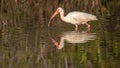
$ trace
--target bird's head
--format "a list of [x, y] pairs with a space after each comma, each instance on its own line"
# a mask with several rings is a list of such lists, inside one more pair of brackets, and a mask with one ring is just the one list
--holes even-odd
[[64, 12], [62, 8], [61, 7], [57, 8], [57, 9], [51, 17], [51, 20], [53, 18], [58, 14]]
[[60, 13], [64, 13], [64, 10], [60, 7], [58, 8], [56, 8], [58, 9], [54, 12], [49, 21], [48, 26], [49, 27], [52, 19], [58, 14]]

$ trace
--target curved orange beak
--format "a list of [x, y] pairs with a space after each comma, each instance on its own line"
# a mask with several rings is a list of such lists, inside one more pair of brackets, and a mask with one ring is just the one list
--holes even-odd
[[59, 14], [59, 9], [57, 9], [51, 17], [49, 21], [48, 26], [50, 26], [50, 23], [53, 18], [58, 14]]
[[57, 9], [51, 17], [51, 19], [54, 18], [58, 13], [59, 15], [59, 9]]

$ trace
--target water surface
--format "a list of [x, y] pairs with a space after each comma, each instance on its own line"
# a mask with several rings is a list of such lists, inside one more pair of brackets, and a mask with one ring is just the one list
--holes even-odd
[[[46, 68], [119, 68], [120, 66], [120, 21], [114, 20], [103, 21], [105, 20], [101, 21], [89, 22], [90, 25], [91, 23], [91, 29], [88, 31], [87, 32], [86, 25], [80, 25], [78, 31], [75, 31], [75, 26], [70, 24], [65, 23], [61, 21], [57, 22], [52, 21], [52, 24], [50, 28], [47, 27], [47, 24], [45, 24], [41, 26], [40, 25], [38, 22], [36, 25], [34, 21], [34, 23], [22, 24], [21, 25], [17, 27], [13, 27], [4, 38], [3, 40], [2, 38], [2, 44], [4, 44], [0, 46], [0, 58], [1, 58], [0, 62], [0, 66], [2, 66], [2, 68]], [[57, 49], [53, 42], [52, 42], [51, 38], [53, 38], [58, 42], [60, 42], [61, 38], [64, 38], [64, 47], [60, 48], [62, 49]]]

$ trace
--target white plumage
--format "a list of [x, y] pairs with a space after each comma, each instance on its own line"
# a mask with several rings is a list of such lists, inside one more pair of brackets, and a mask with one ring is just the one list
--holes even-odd
[[93, 20], [97, 20], [96, 16], [94, 16], [94, 15], [82, 12], [74, 11], [75, 12], [71, 12], [66, 15], [65, 18], [66, 18], [70, 19], [68, 21], [73, 24], [84, 24], [88, 22], [89, 21]]

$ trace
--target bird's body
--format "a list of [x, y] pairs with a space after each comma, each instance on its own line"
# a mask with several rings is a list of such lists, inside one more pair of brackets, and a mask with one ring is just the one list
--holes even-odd
[[75, 25], [76, 23], [76, 25], [85, 24], [89, 21], [96, 20], [97, 20], [96, 16], [94, 16], [94, 15], [82, 12], [74, 11], [75, 12], [71, 12], [67, 14], [64, 18], [66, 18], [62, 21], [66, 21], [64, 22], [70, 23]]
[[[62, 8], [58, 8], [54, 14], [52, 16], [50, 20], [56, 15], [59, 13], [60, 13], [60, 15], [61, 19], [67, 23], [70, 23], [75, 25], [77, 31], [78, 27], [78, 25], [82, 24], [86, 24], [88, 29], [89, 27], [90, 29], [90, 25], [87, 23], [88, 21], [97, 20], [97, 17], [94, 15], [82, 12], [76, 11], [75, 11], [68, 13], [65, 17], [64, 14], [64, 10]], [[49, 22], [48, 27], [50, 24]]]

